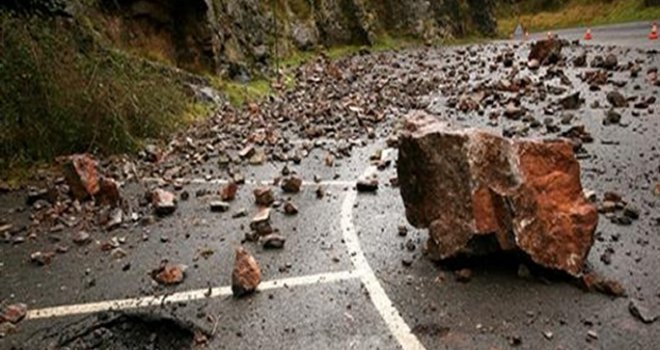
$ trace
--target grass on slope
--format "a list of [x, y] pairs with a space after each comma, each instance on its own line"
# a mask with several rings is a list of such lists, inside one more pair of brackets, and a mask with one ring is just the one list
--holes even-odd
[[519, 22], [530, 31], [540, 31], [578, 26], [591, 26], [645, 20], [651, 21], [660, 20], [660, 6], [648, 7], [644, 5], [644, 0], [615, 0], [607, 1], [585, 0], [570, 0], [553, 9], [544, 10], [534, 13], [529, 13], [524, 3], [518, 8], [513, 5], [501, 6], [498, 12], [498, 32], [501, 37], [509, 37]]
[[49, 160], [58, 155], [87, 151], [111, 154], [134, 150], [144, 138], [156, 138], [165, 135], [194, 117], [201, 111], [179, 81], [166, 71], [144, 61], [119, 52], [102, 48], [86, 33], [70, 22], [35, 17], [26, 18], [0, 14], [0, 175], [13, 166]]

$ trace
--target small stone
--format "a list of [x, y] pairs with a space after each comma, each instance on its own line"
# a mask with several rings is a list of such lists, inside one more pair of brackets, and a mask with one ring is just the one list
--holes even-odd
[[176, 209], [176, 200], [174, 194], [168, 191], [161, 189], [155, 189], [151, 194], [151, 201], [157, 215], [164, 216], [172, 214]]
[[654, 323], [658, 319], [659, 315], [652, 315], [649, 309], [643, 306], [639, 300], [635, 299], [631, 299], [629, 303], [628, 308], [631, 314], [638, 319], [644, 323], [649, 324]]
[[296, 215], [299, 211], [296, 205], [293, 203], [289, 201], [286, 201], [284, 205], [284, 213], [287, 215]]
[[227, 212], [230, 208], [230, 207], [229, 203], [222, 201], [212, 201], [210, 204], [210, 210], [213, 212]]
[[615, 111], [611, 109], [612, 110], [608, 110], [605, 114], [605, 118], [603, 121], [603, 125], [606, 125], [619, 124], [621, 119], [621, 115]]
[[606, 96], [608, 102], [615, 108], [626, 107], [628, 106], [628, 102], [626, 98], [623, 95], [617, 91], [610, 91]]
[[378, 189], [379, 183], [377, 178], [373, 177], [370, 178], [358, 180], [357, 185], [357, 191], [360, 192], [376, 192]]
[[607, 69], [608, 70], [614, 70], [618, 65], [618, 60], [616, 55], [612, 54], [608, 54], [605, 59], [603, 63], [603, 68]]
[[563, 98], [559, 101], [559, 104], [566, 110], [574, 110], [580, 108], [582, 101], [580, 97], [580, 92], [575, 92]]
[[26, 304], [20, 303], [16, 303], [18, 304], [13, 304], [5, 306], [0, 313], [0, 323], [5, 322], [9, 322], [13, 324], [16, 324], [22, 320], [23, 320], [27, 313], [28, 308]]
[[299, 193], [303, 182], [302, 179], [294, 175], [294, 176], [287, 177], [282, 180], [281, 189], [286, 193]]
[[166, 285], [173, 285], [181, 283], [184, 279], [186, 266], [178, 264], [171, 264], [165, 260], [160, 263], [162, 264], [156, 269], [152, 270], [151, 275], [154, 280], [161, 284]]
[[118, 260], [123, 258], [127, 256], [128, 254], [124, 249], [120, 248], [116, 248], [112, 250], [110, 254], [113, 259]]
[[533, 59], [529, 60], [527, 65], [530, 70], [538, 70], [540, 67], [540, 63], [538, 59]]
[[552, 339], [554, 335], [553, 332], [549, 331], [544, 331], [543, 333], [544, 337], [548, 340], [551, 340]]
[[324, 198], [325, 194], [325, 190], [323, 186], [318, 186], [316, 190], [315, 191], [316, 197], [317, 199], [321, 199]]
[[253, 192], [255, 197], [255, 202], [257, 205], [264, 206], [270, 206], [275, 200], [274, 195], [272, 189], [266, 186], [256, 188]]
[[250, 228], [254, 231], [261, 235], [265, 235], [269, 234], [273, 232], [270, 222], [270, 213], [271, 209], [267, 207], [262, 207], [253, 218], [250, 224]]
[[398, 228], [398, 235], [402, 237], [403, 237], [407, 236], [408, 232], [408, 229], [406, 225], [399, 225]]
[[597, 332], [593, 331], [594, 330], [589, 330], [587, 333], [587, 337], [591, 339], [598, 339], [598, 335]]
[[262, 148], [257, 148], [250, 158], [249, 159], [249, 163], [252, 165], [260, 165], [264, 164], [267, 158], [267, 156], [264, 149]]
[[409, 257], [403, 257], [401, 261], [403, 266], [408, 267], [412, 265], [413, 264], [413, 260], [412, 257], [408, 256]]
[[88, 232], [84, 231], [79, 231], [75, 233], [74, 232], [72, 239], [75, 244], [82, 245], [88, 244], [91, 240], [90, 234]]
[[232, 292], [235, 297], [242, 297], [254, 292], [260, 283], [262, 276], [260, 267], [252, 255], [242, 247], [238, 247], [235, 251], [236, 256], [232, 276]]
[[37, 264], [35, 265], [43, 266], [51, 263], [53, 258], [54, 258], [55, 254], [54, 252], [44, 252], [39, 251], [32, 253], [30, 256], [30, 260], [31, 262]]
[[640, 213], [639, 209], [629, 205], [627, 205], [623, 210], [623, 215], [624, 215], [629, 218], [635, 220], [639, 219], [640, 215]]
[[110, 231], [115, 229], [117, 228], [122, 224], [123, 220], [123, 213], [122, 209], [118, 208], [114, 208], [110, 214], [109, 219], [105, 226], [106, 230]]
[[278, 234], [272, 233], [262, 237], [263, 247], [266, 249], [281, 249], [283, 248], [286, 241], [286, 239], [282, 236]]
[[329, 153], [328, 153], [324, 159], [325, 163], [326, 166], [330, 167], [334, 166], [335, 162], [335, 157], [333, 154]]
[[238, 189], [238, 185], [237, 183], [232, 181], [225, 185], [220, 191], [220, 196], [222, 200], [227, 202], [232, 201], [235, 199]]

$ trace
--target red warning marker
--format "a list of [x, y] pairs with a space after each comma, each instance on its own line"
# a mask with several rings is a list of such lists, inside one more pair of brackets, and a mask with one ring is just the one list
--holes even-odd
[[657, 40], [658, 38], [658, 34], [657, 23], [654, 22], [652, 26], [652, 29], [650, 34], [649, 35], [649, 39], [652, 40]]
[[591, 28], [587, 28], [587, 30], [584, 37], [584, 40], [592, 40], [593, 36], [592, 38]]

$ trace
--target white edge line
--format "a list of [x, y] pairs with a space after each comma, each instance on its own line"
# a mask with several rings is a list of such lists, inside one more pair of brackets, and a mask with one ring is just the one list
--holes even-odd
[[[372, 301], [383, 320], [400, 345], [405, 350], [424, 350], [425, 348], [413, 333], [405, 321], [401, 316], [387, 295], [384, 289], [378, 280], [368, 262], [360, 245], [359, 240], [352, 221], [354, 203], [357, 197], [357, 193], [354, 189], [347, 193], [342, 203], [341, 210], [340, 227], [342, 231], [345, 243], [349, 251], [354, 268], [361, 272], [361, 280], [367, 290]], [[376, 171], [376, 167], [372, 166], [365, 170], [363, 177], [368, 176]], [[384, 150], [382, 157], [387, 157], [389, 150]]]
[[[169, 295], [153, 296], [146, 296], [133, 298], [113, 300], [73, 305], [67, 305], [31, 310], [29, 310], [26, 316], [26, 320], [31, 320], [75, 315], [86, 314], [105, 311], [114, 311], [125, 310], [164, 305], [173, 303], [193, 301], [208, 298], [226, 297], [232, 294], [230, 286], [212, 288], [209, 295], [209, 288], [174, 293]], [[357, 271], [341, 271], [337, 272], [323, 273], [311, 275], [294, 277], [268, 281], [261, 283], [257, 290], [262, 291], [299, 286], [331, 283], [339, 281], [360, 278], [361, 274]]]

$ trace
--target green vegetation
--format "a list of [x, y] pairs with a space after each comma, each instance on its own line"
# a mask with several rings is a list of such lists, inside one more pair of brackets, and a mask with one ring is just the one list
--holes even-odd
[[31, 18], [16, 18], [9, 15], [0, 15], [0, 112], [0, 169], [7, 169], [17, 163], [51, 159], [57, 155], [86, 151], [113, 153], [134, 150], [143, 138], [161, 137], [205, 110], [192, 102], [180, 83], [165, 70], [147, 61], [100, 47], [91, 36], [72, 23], [53, 19]]
[[515, 4], [502, 4], [498, 8], [498, 31], [500, 36], [507, 37], [512, 33], [519, 22], [530, 31], [537, 31], [564, 28], [575, 26], [589, 26], [618, 23], [640, 20], [660, 20], [660, 6], [646, 6], [644, 0], [611, 0], [607, 1], [587, 0], [525, 0]]

